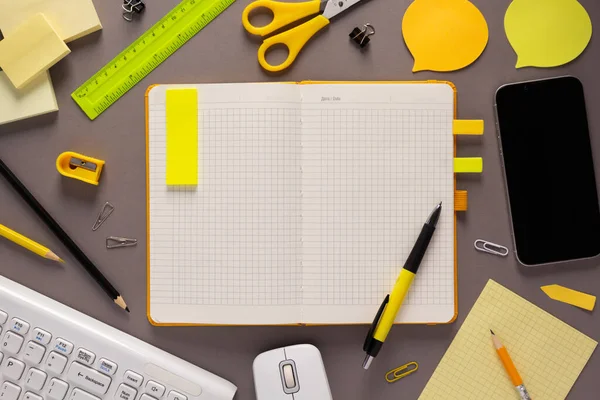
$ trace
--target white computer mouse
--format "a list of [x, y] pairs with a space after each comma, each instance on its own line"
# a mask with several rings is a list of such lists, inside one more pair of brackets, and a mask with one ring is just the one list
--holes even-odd
[[259, 354], [253, 362], [253, 368], [256, 396], [258, 400], [332, 400], [331, 393], [325, 369], [320, 352], [314, 345], [302, 344], [275, 349]]

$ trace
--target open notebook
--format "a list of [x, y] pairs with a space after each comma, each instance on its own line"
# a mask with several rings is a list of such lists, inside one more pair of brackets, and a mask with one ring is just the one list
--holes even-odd
[[[147, 93], [147, 152], [149, 319], [156, 324], [331, 324], [370, 323], [385, 295], [389, 292], [430, 211], [441, 200], [444, 210], [431, 244], [398, 318], [397, 322], [446, 323], [455, 317], [454, 152], [453, 124], [456, 94], [449, 83], [347, 83], [279, 84], [251, 83], [245, 84], [155, 85]], [[194, 87], [197, 91], [198, 161], [197, 184], [189, 186], [166, 185], [167, 91]], [[182, 161], [171, 153], [171, 162]]]

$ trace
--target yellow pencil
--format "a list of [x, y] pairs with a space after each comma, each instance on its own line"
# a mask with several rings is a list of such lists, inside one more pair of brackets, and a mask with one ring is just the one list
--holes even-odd
[[25, 248], [38, 255], [47, 259], [64, 263], [64, 261], [53, 252], [47, 248], [36, 242], [12, 230], [1, 224], [0, 225], [0, 236], [4, 237], [9, 240]]

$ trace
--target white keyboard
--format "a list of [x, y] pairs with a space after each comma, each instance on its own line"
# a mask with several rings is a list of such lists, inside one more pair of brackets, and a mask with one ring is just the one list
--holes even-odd
[[0, 276], [0, 375], [0, 400], [232, 400], [237, 390], [235, 385], [215, 375], [29, 289]]

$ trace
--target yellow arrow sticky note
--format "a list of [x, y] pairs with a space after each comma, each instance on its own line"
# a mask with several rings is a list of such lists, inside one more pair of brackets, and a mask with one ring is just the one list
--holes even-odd
[[510, 5], [506, 13], [504, 21], [506, 35], [518, 58], [516, 68], [531, 66], [538, 67], [553, 67], [563, 65], [577, 58], [587, 46], [592, 36], [592, 22], [585, 8], [576, 0], [514, 0]]
[[595, 308], [596, 296], [595, 296], [567, 288], [560, 285], [554, 284], [552, 285], [542, 286], [541, 290], [548, 295], [551, 299], [565, 303], [591, 311]]
[[444, 72], [458, 70], [471, 64], [481, 55], [487, 44], [489, 35], [487, 23], [483, 15], [475, 5], [467, 0], [415, 0], [408, 8], [403, 18], [402, 25], [402, 31], [405, 42], [415, 60], [413, 72], [425, 70]]

